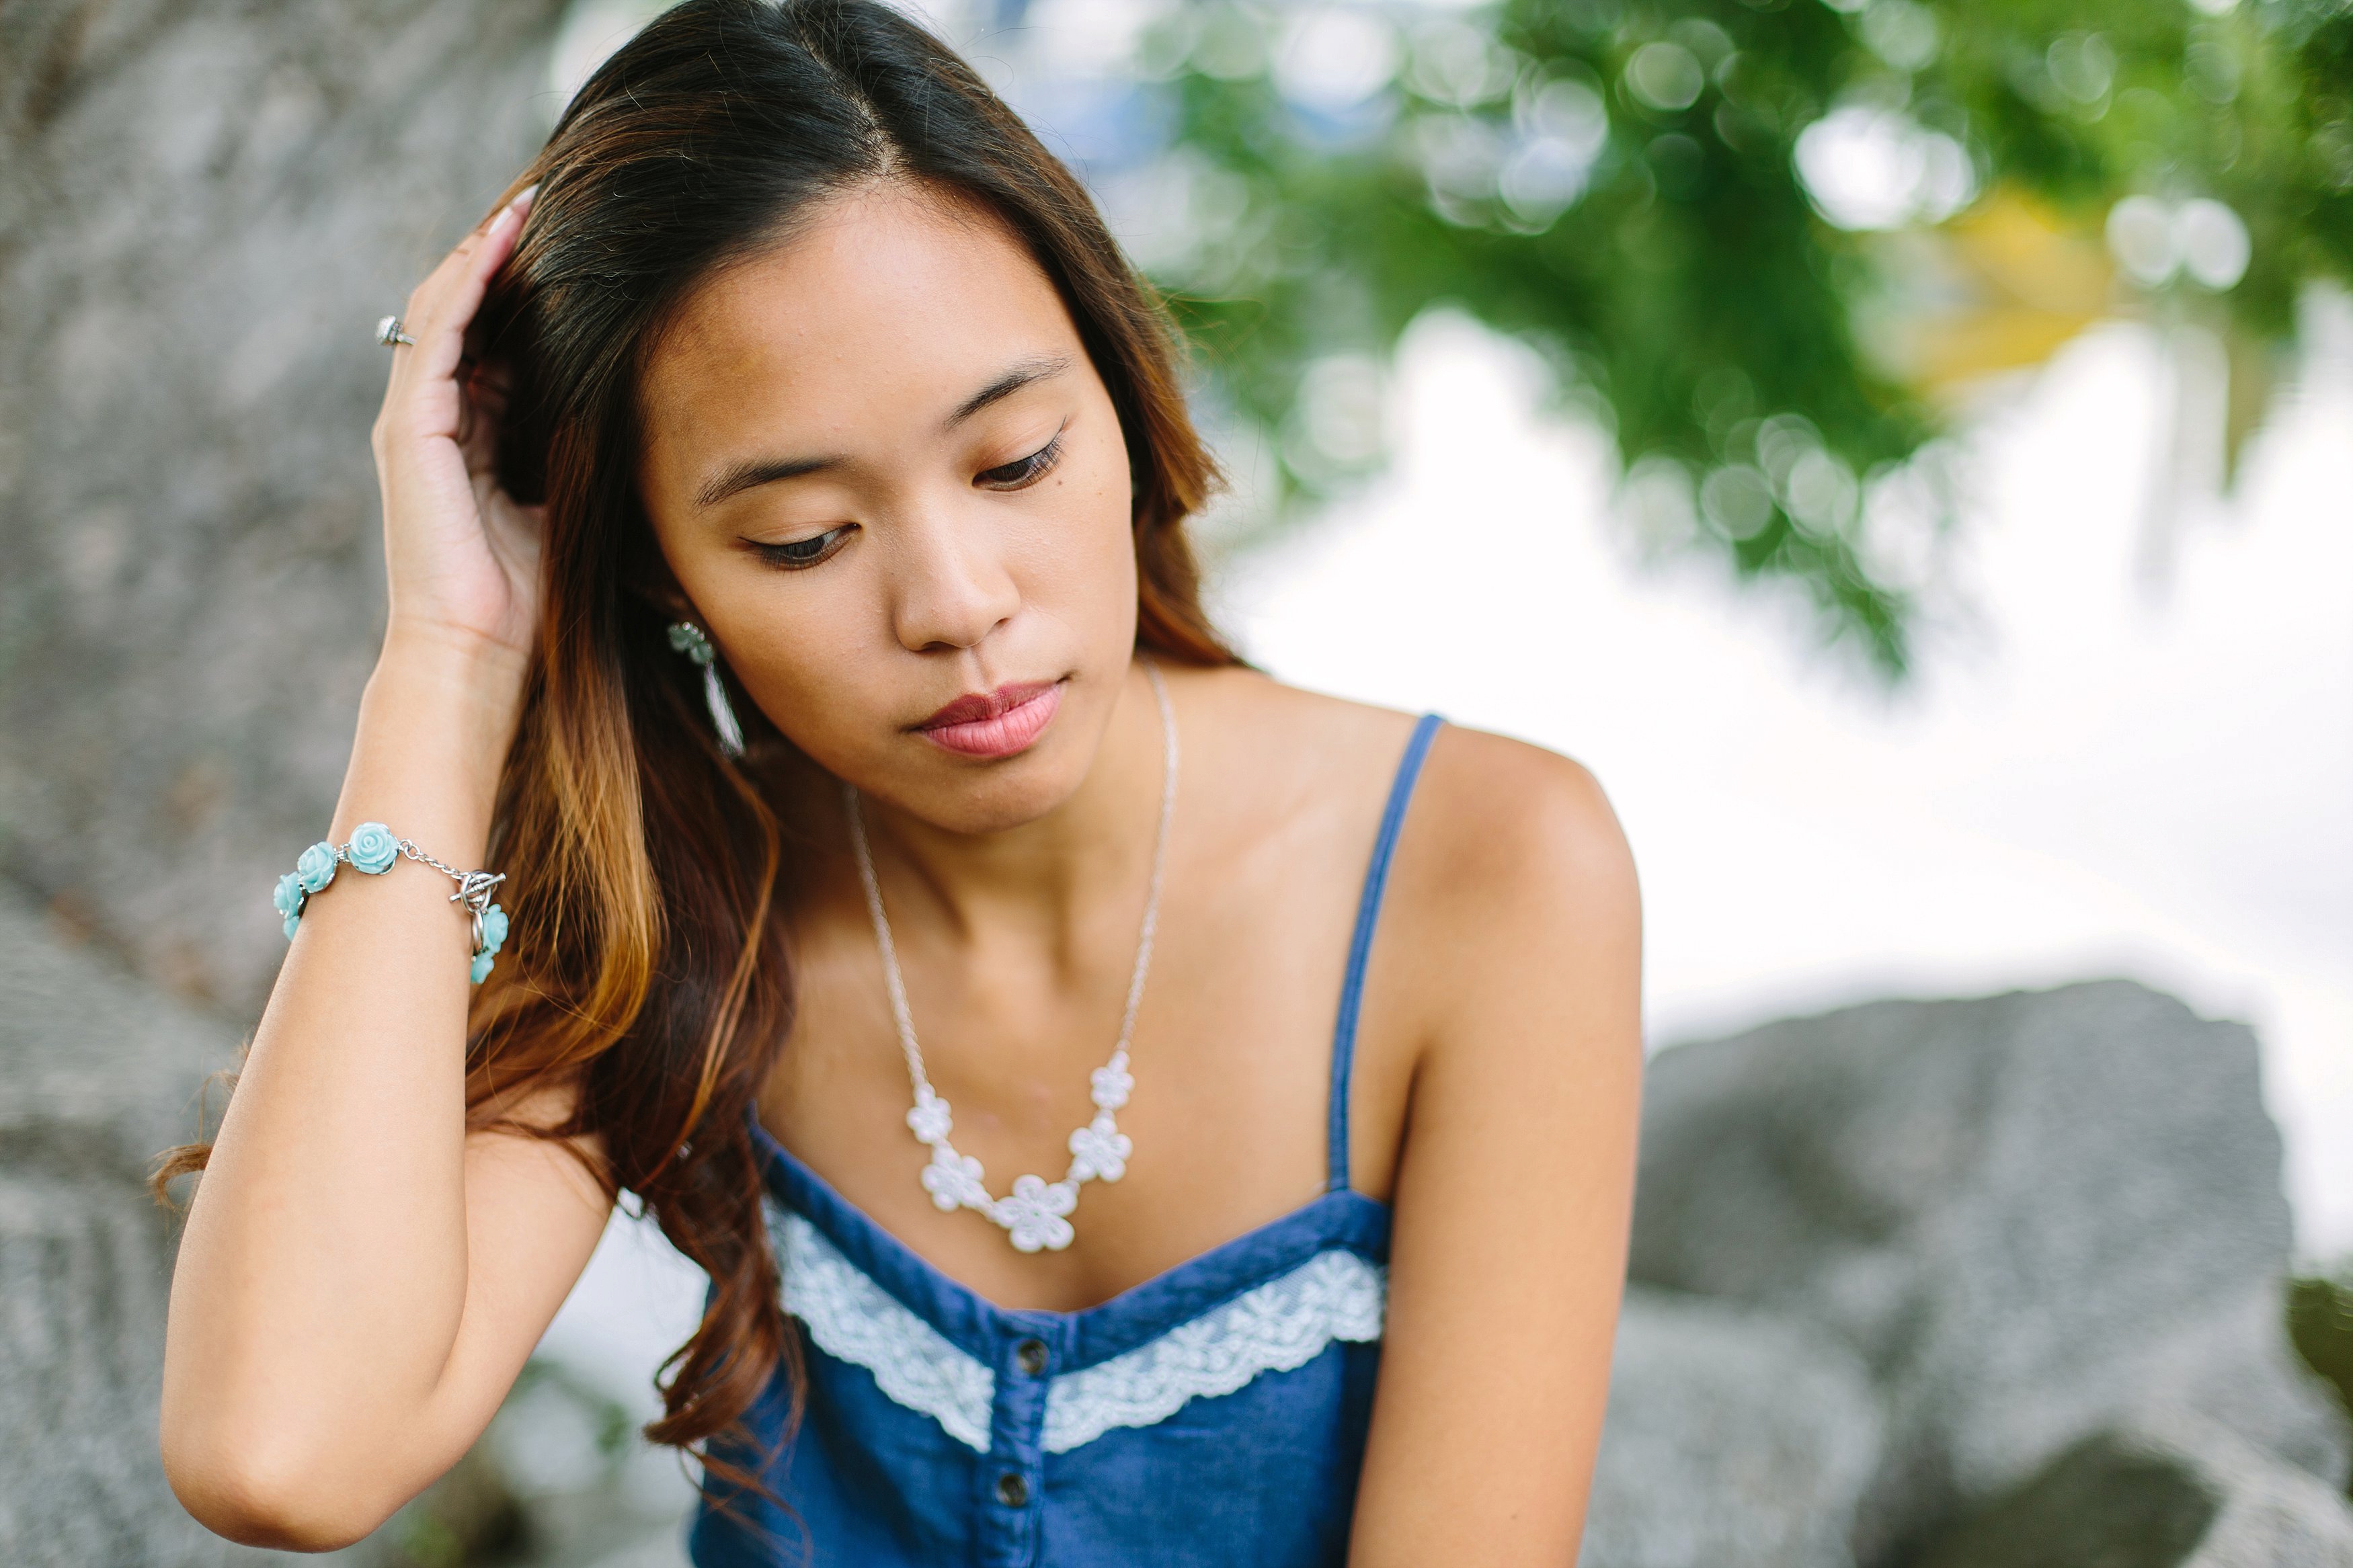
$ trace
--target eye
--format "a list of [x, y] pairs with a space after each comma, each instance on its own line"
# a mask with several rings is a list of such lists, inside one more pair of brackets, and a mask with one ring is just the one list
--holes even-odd
[[819, 563], [837, 552], [854, 530], [854, 525], [846, 524], [814, 536], [778, 543], [746, 541], [746, 545], [765, 563], [790, 570], [805, 569]]
[[1061, 432], [1058, 431], [1054, 437], [1032, 453], [1013, 462], [986, 470], [976, 476], [975, 483], [989, 489], [1003, 490], [1019, 489], [1038, 481], [1055, 467], [1061, 454]]

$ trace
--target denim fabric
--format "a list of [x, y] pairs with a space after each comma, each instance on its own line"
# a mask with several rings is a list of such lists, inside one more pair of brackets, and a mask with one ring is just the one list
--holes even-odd
[[[802, 1422], [788, 1445], [783, 1441], [793, 1390], [780, 1369], [721, 1457], [761, 1477], [774, 1500], [710, 1482], [689, 1542], [697, 1568], [1321, 1568], [1344, 1563], [1380, 1346], [1335, 1340], [1297, 1368], [1265, 1372], [1230, 1394], [1193, 1399], [1153, 1426], [1114, 1427], [1063, 1453], [1046, 1453], [1041, 1439], [1050, 1380], [1128, 1352], [1333, 1248], [1386, 1264], [1390, 1224], [1387, 1206], [1348, 1188], [1347, 1100], [1358, 1007], [1388, 868], [1421, 763], [1440, 721], [1432, 714], [1417, 724], [1388, 797], [1359, 903], [1333, 1045], [1326, 1193], [1298, 1209], [1082, 1312], [1004, 1310], [940, 1273], [853, 1206], [756, 1125], [753, 1132], [772, 1196], [815, 1228], [880, 1288], [955, 1346], [993, 1370], [997, 1384], [986, 1454], [953, 1438], [932, 1415], [892, 1402], [865, 1368], [827, 1355], [793, 1320], [806, 1373]], [[1047, 1347], [1044, 1365], [1025, 1370], [1017, 1347], [1033, 1339]]]

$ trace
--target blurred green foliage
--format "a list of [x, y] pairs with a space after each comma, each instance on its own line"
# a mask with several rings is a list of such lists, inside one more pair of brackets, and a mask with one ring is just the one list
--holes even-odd
[[[365, 1568], [488, 1568], [586, 1561], [576, 1537], [586, 1532], [600, 1561], [609, 1546], [622, 1468], [637, 1441], [636, 1423], [624, 1406], [565, 1363], [534, 1354], [517, 1376], [490, 1429], [448, 1472], [404, 1507], [361, 1549], [355, 1560]], [[512, 1463], [517, 1457], [551, 1441], [567, 1451], [584, 1436], [594, 1458], [588, 1465], [552, 1497], [543, 1485], [527, 1486]], [[623, 1513], [618, 1524], [642, 1531], [645, 1523]], [[582, 1504], [588, 1498], [606, 1507], [605, 1516]]]
[[[2332, 1386], [2348, 1414], [2353, 1414], [2353, 1264], [2349, 1264], [2334, 1279], [2319, 1275], [2290, 1280], [2287, 1318], [2291, 1340], [2306, 1363]], [[2347, 1490], [2353, 1494], [2353, 1476], [2347, 1477]]]
[[523, 1561], [533, 1545], [529, 1514], [494, 1459], [478, 1447], [395, 1516], [388, 1527], [360, 1553], [370, 1568], [484, 1568]]
[[[1139, 67], [1166, 98], [1175, 147], [1149, 196], [1177, 237], [1142, 255], [1200, 347], [1224, 417], [1265, 437], [1276, 512], [1365, 478], [1381, 460], [1379, 377], [1406, 324], [1441, 303], [1535, 346], [1555, 371], [1560, 394], [1614, 432], [1636, 520], [1667, 546], [1715, 552], [1746, 577], [1780, 576], [1810, 590], [1831, 635], [1852, 638], [1889, 675], [1905, 668], [1923, 556], [1953, 516], [1935, 464], [1918, 459], [1943, 423], [1938, 384], [2003, 361], [1949, 342], [2009, 331], [2037, 358], [2092, 315], [2128, 309], [2223, 330], [2261, 376], [2295, 333], [2298, 294], [2314, 279], [2353, 279], [2353, 0], [1507, 0], [1482, 9], [1284, 9], [1218, 0], [1180, 7], [1145, 39]], [[1977, 248], [2022, 297], [2073, 267], [2074, 303], [2030, 302], [2041, 326], [1971, 321], [1968, 250], [1942, 243], [2008, 212], [2009, 226]], [[1944, 309], [1943, 350], [1919, 321]]]

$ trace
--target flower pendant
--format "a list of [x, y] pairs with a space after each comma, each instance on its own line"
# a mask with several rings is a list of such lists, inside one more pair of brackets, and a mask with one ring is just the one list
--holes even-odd
[[1068, 1217], [1075, 1208], [1081, 1184], [1090, 1180], [1118, 1181], [1133, 1151], [1132, 1140], [1118, 1131], [1113, 1113], [1133, 1088], [1124, 1051], [1094, 1074], [1097, 1114], [1091, 1123], [1073, 1131], [1068, 1142], [1072, 1158], [1065, 1177], [1052, 1183], [1029, 1173], [1016, 1178], [1010, 1194], [999, 1199], [988, 1192], [980, 1161], [955, 1150], [951, 1141], [953, 1120], [951, 1105], [924, 1084], [905, 1119], [915, 1138], [932, 1150], [932, 1158], [921, 1173], [921, 1184], [943, 1213], [967, 1207], [986, 1215], [1007, 1231], [1012, 1246], [1020, 1252], [1058, 1251], [1069, 1247], [1075, 1234]]

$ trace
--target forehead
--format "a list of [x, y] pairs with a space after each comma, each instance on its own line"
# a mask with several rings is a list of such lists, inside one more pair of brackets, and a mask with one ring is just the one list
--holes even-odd
[[772, 440], [782, 424], [809, 437], [837, 437], [878, 420], [933, 420], [1024, 353], [1075, 351], [1078, 336], [1060, 297], [1030, 254], [1001, 220], [976, 205], [902, 184], [867, 187], [828, 199], [781, 243], [724, 268], [694, 289], [649, 354], [644, 379], [649, 458], [663, 447], [710, 450], [751, 429]]

